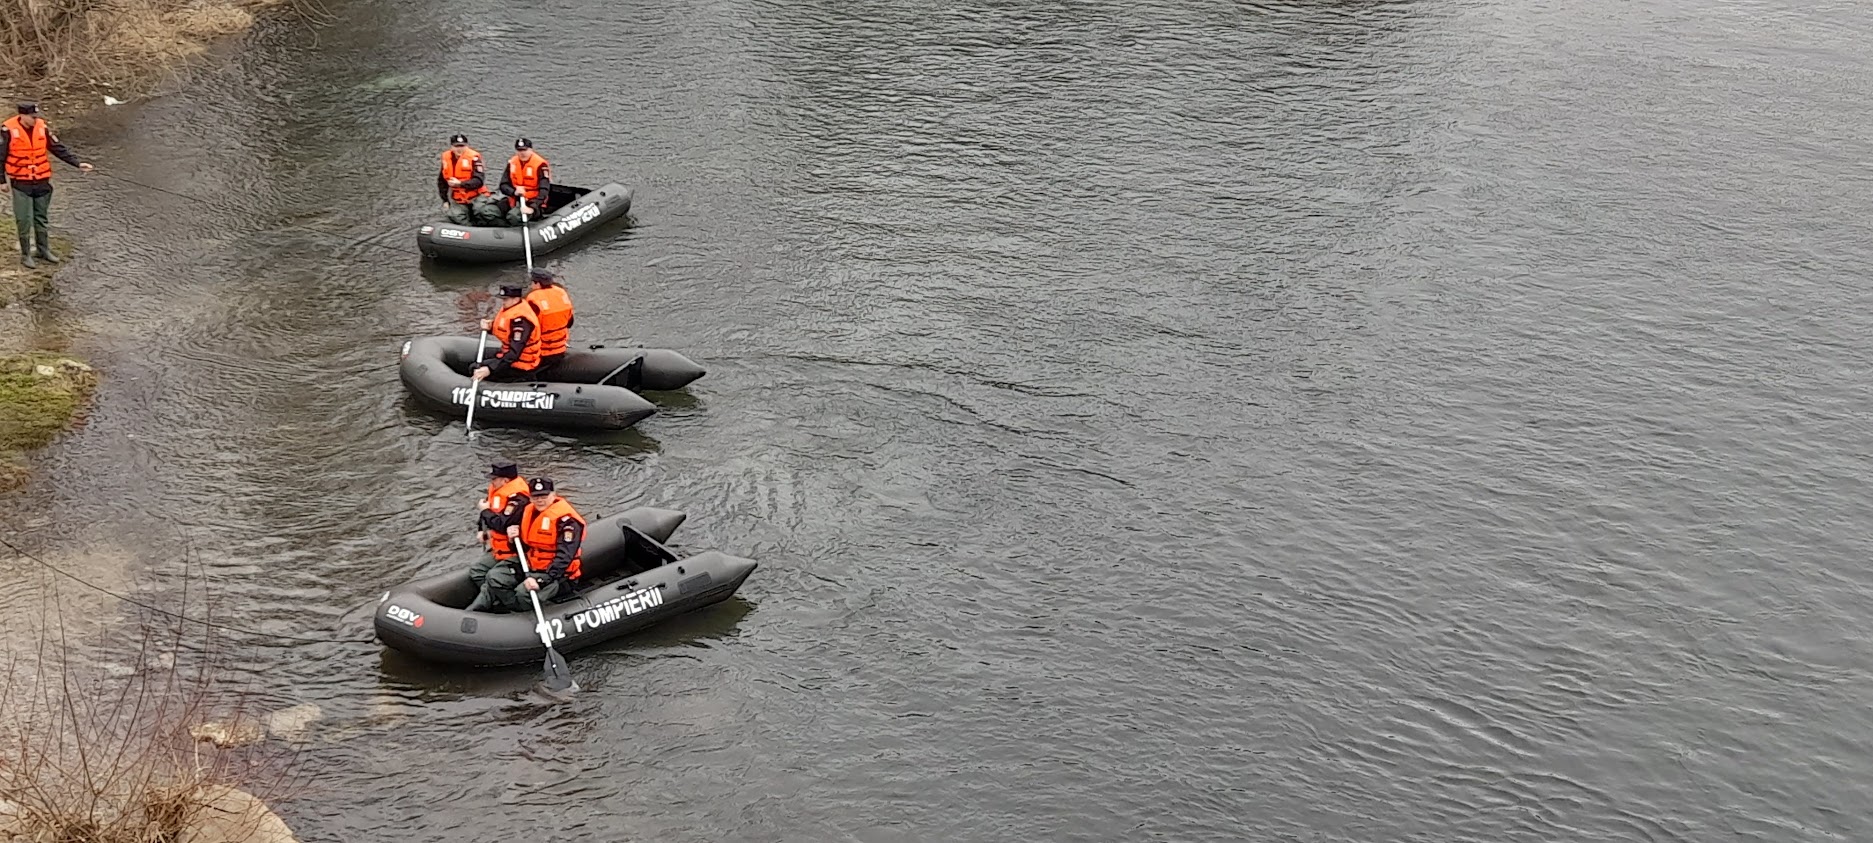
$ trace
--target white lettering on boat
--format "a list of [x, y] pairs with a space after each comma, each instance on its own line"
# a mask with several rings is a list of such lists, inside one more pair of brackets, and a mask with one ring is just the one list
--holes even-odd
[[[526, 390], [490, 389], [480, 389], [475, 399], [477, 406], [507, 409], [522, 409], [553, 410], [557, 398], [556, 394]], [[470, 387], [457, 387], [451, 390], [451, 402], [465, 406], [469, 404], [471, 391], [477, 391]]]
[[569, 233], [580, 226], [594, 219], [599, 215], [600, 207], [596, 202], [581, 207], [569, 217], [541, 227], [538, 233], [543, 240], [550, 241]]
[[593, 629], [659, 606], [664, 602], [660, 586], [655, 586], [612, 598], [572, 617], [575, 633]]

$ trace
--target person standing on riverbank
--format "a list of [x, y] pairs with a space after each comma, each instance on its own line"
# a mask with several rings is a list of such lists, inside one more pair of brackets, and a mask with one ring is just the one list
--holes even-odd
[[18, 104], [18, 114], [0, 125], [0, 147], [5, 149], [4, 176], [0, 180], [10, 184], [12, 191], [12, 206], [22, 254], [21, 262], [27, 268], [35, 267], [35, 255], [55, 264], [59, 259], [50, 251], [49, 232], [49, 207], [53, 191], [51, 157], [55, 156], [82, 171], [90, 172], [94, 166], [82, 161], [63, 144], [39, 116], [36, 102]]

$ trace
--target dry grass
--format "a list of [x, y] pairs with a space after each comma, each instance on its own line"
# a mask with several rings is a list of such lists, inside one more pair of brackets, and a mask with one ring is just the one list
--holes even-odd
[[[220, 664], [212, 634], [195, 635], [178, 626], [155, 628], [146, 624], [130, 670], [94, 670], [78, 652], [110, 648], [74, 647], [65, 640], [61, 622], [45, 624], [35, 653], [9, 654], [7, 678], [0, 687], [0, 794], [7, 800], [5, 830], [25, 839], [53, 843], [174, 843], [199, 838], [202, 828], [221, 822], [233, 788], [264, 795], [285, 785], [290, 752], [284, 763], [268, 754], [271, 745], [225, 750], [195, 740], [190, 731], [206, 721], [239, 717], [247, 695], [217, 682]], [[246, 840], [255, 833], [251, 828], [229, 834], [225, 826], [216, 829], [215, 839]], [[271, 815], [242, 820], [257, 829]]]
[[206, 51], [217, 40], [244, 31], [254, 23], [256, 12], [286, 4], [307, 17], [321, 15], [315, 0], [0, 0], [0, 50], [18, 58], [4, 71], [12, 77], [0, 80], [12, 88], [31, 88], [43, 100], [103, 86], [134, 84], [148, 79]]

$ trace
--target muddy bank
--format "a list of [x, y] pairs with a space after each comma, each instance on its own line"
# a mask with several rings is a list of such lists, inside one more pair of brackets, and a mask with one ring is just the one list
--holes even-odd
[[[39, 266], [29, 269], [20, 264], [17, 250], [17, 228], [12, 216], [6, 216], [0, 230], [0, 254], [6, 255], [6, 260], [0, 260], [0, 307], [8, 307], [20, 304], [48, 288], [59, 265], [41, 262]], [[72, 245], [69, 237], [56, 231], [49, 238], [54, 254], [62, 256], [69, 254]]]
[[[0, 345], [0, 491], [22, 485], [28, 473], [21, 458], [24, 452], [45, 446], [80, 419], [98, 383], [97, 373], [85, 362], [54, 350], [26, 345]], [[43, 263], [30, 270], [19, 264], [13, 218], [7, 217], [0, 229], [0, 287], [0, 325], [6, 325], [8, 337], [26, 337], [30, 332], [13, 329], [30, 319], [30, 301], [50, 288], [59, 265]], [[69, 237], [55, 232], [50, 241], [55, 254], [69, 257], [72, 245]]]

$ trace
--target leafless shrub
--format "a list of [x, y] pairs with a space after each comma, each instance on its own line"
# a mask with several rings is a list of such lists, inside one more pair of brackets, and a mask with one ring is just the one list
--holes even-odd
[[196, 739], [204, 724], [243, 722], [251, 693], [219, 680], [226, 673], [224, 655], [214, 630], [179, 620], [163, 624], [143, 620], [134, 647], [68, 641], [62, 617], [43, 624], [30, 653], [11, 652], [4, 659], [8, 674], [0, 684], [0, 791], [10, 830], [32, 840], [54, 843], [179, 843], [237, 788], [265, 800], [282, 795], [296, 752], [270, 743], [223, 747]]

